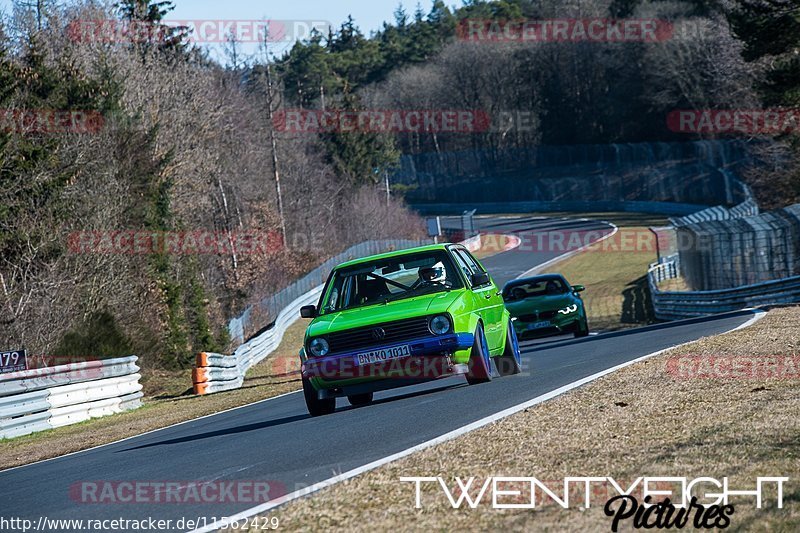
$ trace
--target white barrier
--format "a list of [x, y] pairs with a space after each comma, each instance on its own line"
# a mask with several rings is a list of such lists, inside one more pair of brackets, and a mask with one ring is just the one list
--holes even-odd
[[0, 374], [0, 396], [15, 394], [69, 384], [127, 375], [137, 372], [136, 356], [129, 357], [81, 362], [5, 374]]
[[0, 375], [0, 438], [10, 438], [67, 425], [140, 407], [142, 396], [139, 369], [136, 356], [122, 358], [76, 363], [4, 374]]
[[200, 395], [234, 389], [241, 387], [246, 373], [249, 368], [261, 361], [271, 353], [279, 346], [288, 327], [299, 318], [299, 311], [302, 306], [316, 304], [324, 286], [320, 285], [296, 299], [280, 312], [273, 327], [238, 347], [231, 356], [204, 352], [197, 355], [196, 367], [193, 371], [193, 384], [195, 393]]

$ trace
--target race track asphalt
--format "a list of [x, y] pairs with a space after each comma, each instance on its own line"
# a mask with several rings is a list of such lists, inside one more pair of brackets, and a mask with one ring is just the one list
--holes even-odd
[[[230, 516], [256, 505], [248, 501], [209, 504], [145, 503], [89, 504], [80, 502], [80, 492], [70, 496], [70, 488], [83, 481], [176, 482], [267, 481], [277, 488], [291, 492], [406, 449], [590, 375], [659, 350], [732, 329], [753, 317], [751, 312], [743, 312], [658, 325], [576, 339], [561, 337], [543, 342], [523, 344], [523, 374], [496, 379], [486, 384], [469, 387], [461, 376], [377, 394], [373, 405], [356, 409], [340, 398], [338, 410], [332, 415], [316, 418], [309, 417], [301, 394], [289, 394], [78, 453], [0, 472], [3, 493], [0, 502], [0, 517], [30, 519], [37, 525], [41, 516], [50, 519], [172, 519], [174, 525], [180, 518], [210, 522], [215, 517]], [[483, 261], [499, 285], [560, 254], [562, 250], [510, 251]], [[508, 232], [600, 229], [599, 235], [612, 229], [599, 222], [524, 218], [513, 220], [479, 219], [481, 227]]]

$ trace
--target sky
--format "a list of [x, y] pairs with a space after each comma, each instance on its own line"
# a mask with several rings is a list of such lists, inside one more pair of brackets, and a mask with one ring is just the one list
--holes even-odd
[[[307, 21], [326, 22], [338, 27], [351, 14], [362, 32], [368, 35], [381, 28], [384, 21], [393, 21], [393, 14], [398, 5], [402, 4], [409, 16], [412, 16], [419, 2], [426, 14], [430, 9], [433, 0], [173, 0], [176, 9], [166, 17], [181, 20], [252, 20]], [[203, 45], [208, 47], [212, 55], [218, 59], [222, 59], [219, 45]], [[8, 12], [14, 0], [0, 0], [0, 9]], [[279, 53], [290, 46], [286, 43], [282, 43], [273, 51]], [[452, 6], [461, 5], [461, 0], [446, 0], [446, 4]], [[255, 46], [245, 46], [245, 53], [255, 53]]]

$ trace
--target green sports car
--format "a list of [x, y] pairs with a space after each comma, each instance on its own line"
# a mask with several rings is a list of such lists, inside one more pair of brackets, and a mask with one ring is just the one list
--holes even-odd
[[500, 291], [484, 268], [462, 245], [440, 244], [381, 254], [347, 262], [336, 267], [328, 278], [317, 306], [304, 306], [300, 316], [313, 319], [307, 328], [303, 347], [300, 351], [302, 383], [307, 406], [312, 417], [334, 412], [337, 397], [347, 397], [353, 407], [372, 403], [373, 392], [463, 374], [470, 385], [492, 380], [491, 360], [500, 376], [521, 372], [519, 345]]
[[558, 274], [546, 274], [538, 276], [518, 279], [508, 282], [503, 289], [503, 298], [507, 308], [513, 318], [514, 329], [520, 339], [526, 339], [571, 333], [577, 338], [589, 335], [587, 315], [584, 303], [579, 294], [586, 289], [581, 285], [570, 285], [564, 277]]

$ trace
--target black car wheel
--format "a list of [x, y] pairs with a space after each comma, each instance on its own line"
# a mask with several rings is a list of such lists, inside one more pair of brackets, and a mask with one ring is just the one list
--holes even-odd
[[467, 382], [471, 385], [489, 382], [492, 380], [491, 364], [488, 345], [486, 339], [482, 325], [478, 325], [475, 334], [469, 362], [469, 371], [466, 375]]
[[302, 380], [304, 396], [309, 414], [313, 417], [325, 415], [335, 412], [336, 402], [335, 398], [319, 399], [316, 389], [313, 386], [308, 379], [304, 378]]
[[518, 343], [516, 333], [513, 326], [510, 321], [507, 328], [507, 337], [505, 349], [502, 355], [495, 358], [495, 363], [500, 376], [507, 376], [517, 374], [521, 372], [521, 357]]
[[585, 337], [589, 335], [589, 328], [587, 319], [584, 318], [580, 323], [579, 321], [578, 330], [574, 333], [574, 337], [577, 338]]

